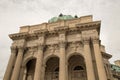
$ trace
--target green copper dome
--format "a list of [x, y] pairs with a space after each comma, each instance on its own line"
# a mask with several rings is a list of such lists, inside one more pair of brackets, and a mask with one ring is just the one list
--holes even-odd
[[70, 15], [64, 15], [60, 14], [58, 17], [54, 17], [52, 18], [48, 21], [49, 23], [56, 22], [60, 20], [69, 20], [75, 18]]
[[120, 67], [113, 64], [111, 64], [112, 71], [113, 70], [117, 72], [120, 72]]

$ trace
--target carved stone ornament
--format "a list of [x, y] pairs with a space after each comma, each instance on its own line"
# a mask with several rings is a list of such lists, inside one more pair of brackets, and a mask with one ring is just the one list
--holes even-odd
[[58, 52], [59, 48], [57, 44], [50, 44], [52, 45], [47, 45], [47, 48], [45, 52], [46, 54], [51, 53], [53, 54]]
[[90, 40], [83, 40], [84, 45], [88, 45], [90, 42]]
[[43, 50], [45, 45], [39, 44], [38, 45], [38, 50], [44, 51]]
[[17, 46], [19, 52], [22, 53], [24, 52], [25, 48], [26, 47], [21, 46]]
[[64, 41], [60, 41], [59, 43], [59, 47], [62, 48], [66, 48], [66, 42]]
[[20, 46], [22, 46], [20, 47], [25, 46], [25, 40], [23, 39], [19, 40], [15, 40], [12, 45], [14, 46], [18, 46], [19, 47]]
[[99, 44], [100, 42], [100, 40], [96, 38], [97, 39], [92, 39], [93, 44]]
[[59, 37], [60, 42], [61, 41], [65, 41], [65, 34], [60, 34]]
[[77, 52], [82, 51], [83, 47], [83, 44], [80, 42], [73, 42], [68, 44], [69, 47], [67, 49], [68, 53], [71, 52]]
[[17, 52], [17, 47], [15, 46], [11, 46], [11, 53], [14, 54]]
[[44, 37], [42, 36], [43, 37], [39, 37], [38, 42], [38, 44], [44, 44]]

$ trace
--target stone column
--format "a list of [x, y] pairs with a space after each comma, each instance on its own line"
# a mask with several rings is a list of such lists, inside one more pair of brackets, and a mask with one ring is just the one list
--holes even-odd
[[3, 80], [10, 80], [10, 79], [12, 72], [15, 60], [16, 56], [17, 49], [16, 48], [16, 47], [11, 46], [11, 54], [7, 67], [4, 78]]
[[66, 74], [67, 76], [66, 69], [66, 57], [65, 46], [65, 42], [60, 42], [60, 56], [59, 69], [59, 80], [66, 80], [67, 79]]
[[23, 80], [24, 73], [25, 67], [26, 66], [22, 66], [20, 70], [20, 75], [19, 80]]
[[42, 69], [42, 79], [40, 80], [44, 80], [45, 78], [45, 70], [46, 66], [47, 65], [43, 64]]
[[17, 57], [14, 68], [13, 73], [11, 79], [12, 80], [18, 80], [19, 79], [19, 75], [22, 61], [23, 57], [24, 48], [22, 47], [18, 47], [18, 52]]
[[68, 80], [69, 79], [68, 74], [68, 62], [66, 60], [66, 80]]
[[26, 67], [25, 67], [23, 75], [23, 80], [26, 80], [27, 71]]
[[85, 61], [87, 73], [87, 80], [96, 80], [95, 77], [93, 65], [91, 52], [90, 49], [90, 47], [89, 40], [84, 40], [84, 47]]
[[41, 80], [42, 78], [41, 79], [42, 72], [42, 68], [43, 56], [43, 45], [39, 45], [38, 48], [37, 58], [36, 63], [35, 72], [34, 76], [34, 80]]
[[96, 63], [98, 73], [99, 79], [100, 80], [107, 80], [107, 76], [106, 75], [104, 66], [102, 56], [100, 49], [99, 40], [98, 39], [94, 39], [92, 40], [93, 44], [94, 52]]

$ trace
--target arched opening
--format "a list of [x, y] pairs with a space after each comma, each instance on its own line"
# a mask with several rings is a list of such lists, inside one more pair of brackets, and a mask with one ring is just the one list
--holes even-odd
[[26, 65], [26, 79], [24, 80], [33, 80], [34, 79], [34, 75], [35, 69], [36, 59], [33, 59], [29, 61], [28, 62]]
[[70, 57], [68, 61], [68, 65], [69, 63], [68, 68], [68, 77], [69, 79], [67, 80], [87, 80], [86, 70], [84, 58], [82, 56], [78, 55], [74, 55]]
[[45, 80], [59, 80], [59, 58], [57, 57], [52, 57], [49, 59], [48, 60], [46, 63], [45, 77]]

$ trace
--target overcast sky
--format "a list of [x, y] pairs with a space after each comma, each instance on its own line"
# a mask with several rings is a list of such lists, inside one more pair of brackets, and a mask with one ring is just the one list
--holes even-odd
[[19, 31], [19, 27], [24, 25], [28, 25], [39, 24], [43, 22], [47, 22], [50, 18], [54, 16], [58, 16], [61, 13], [65, 14], [82, 16], [89, 15], [93, 15], [93, 19], [96, 20], [101, 20], [101, 31], [100, 38], [102, 42], [106, 47], [107, 54], [108, 53], [109, 53], [113, 55], [112, 59], [110, 59], [110, 62], [113, 63], [114, 61], [115, 60], [120, 59], [120, 46], [119, 48], [120, 42], [120, 19], [120, 0], [0, 0], [0, 41], [0, 80], [2, 80], [10, 55], [10, 46], [12, 42], [8, 36], [8, 34], [15, 33], [16, 33]]

